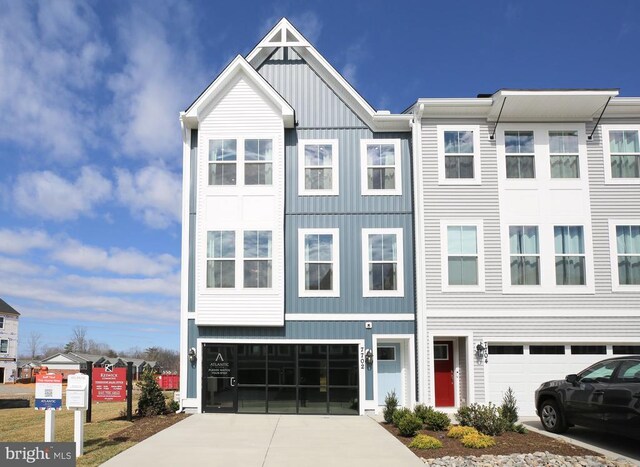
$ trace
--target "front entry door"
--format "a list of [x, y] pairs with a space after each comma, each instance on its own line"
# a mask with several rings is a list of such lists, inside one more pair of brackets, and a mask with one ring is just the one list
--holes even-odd
[[404, 394], [402, 382], [402, 370], [400, 350], [400, 344], [394, 343], [379, 343], [377, 349], [378, 405], [380, 406], [385, 405], [385, 399], [391, 392], [395, 394], [401, 407], [405, 404], [403, 394]]
[[203, 405], [203, 412], [237, 412], [237, 376], [236, 345], [228, 345], [204, 344], [202, 361], [203, 367], [202, 395]]
[[435, 381], [435, 403], [436, 407], [455, 407], [454, 367], [453, 356], [453, 343], [450, 341], [443, 341], [441, 342], [434, 342], [434, 347], [433, 351], [434, 359]]

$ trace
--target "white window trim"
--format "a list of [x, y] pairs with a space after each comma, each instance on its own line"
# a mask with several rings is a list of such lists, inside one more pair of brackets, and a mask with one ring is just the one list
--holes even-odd
[[[339, 253], [340, 249], [339, 232], [339, 228], [321, 228], [317, 229], [298, 229], [298, 297], [340, 297], [340, 257]], [[333, 271], [332, 290], [305, 290], [305, 254], [304, 250], [305, 242], [305, 236], [310, 234], [328, 234], [332, 235], [332, 255]]]
[[[272, 189], [277, 185], [276, 176], [277, 153], [278, 149], [276, 145], [278, 142], [276, 136], [266, 135], [240, 137], [236, 136], [210, 136], [205, 139], [206, 161], [205, 177], [204, 184], [207, 190], [214, 190], [218, 192], [230, 191], [234, 191], [240, 188], [245, 192], [256, 190], [259, 192], [268, 189]], [[210, 164], [216, 161], [209, 161], [209, 146], [212, 140], [236, 140], [236, 184], [232, 185], [213, 185], [209, 184], [209, 170]], [[245, 161], [245, 141], [248, 140], [272, 140], [272, 161]], [[245, 184], [245, 168], [247, 163], [270, 163], [272, 167], [272, 184], [259, 184], [249, 185]]]
[[[435, 343], [434, 341], [434, 347], [433, 345], [434, 351], [434, 355], [433, 360], [436, 361], [449, 361], [450, 359], [449, 350], [448, 344], [444, 343]], [[446, 351], [446, 357], [444, 358], [436, 358], [435, 355], [435, 348], [437, 347], [444, 347]]]
[[392, 349], [393, 353], [393, 359], [380, 360], [378, 355], [375, 356], [378, 360], [378, 362], [395, 362], [397, 361], [396, 348], [394, 345], [386, 345], [378, 344], [376, 348], [376, 353], [378, 353], [378, 349], [383, 348], [388, 349]]
[[[298, 141], [298, 194], [301, 196], [335, 196], [339, 195], [339, 144], [337, 139], [304, 139]], [[332, 148], [332, 163], [330, 167], [332, 170], [332, 189], [305, 189], [305, 145], [330, 145]]]
[[[438, 171], [438, 183], [441, 185], [477, 185], [481, 184], [481, 172], [480, 129], [480, 125], [437, 125], [437, 149]], [[444, 131], [473, 131], [473, 143], [474, 147], [473, 160], [473, 166], [474, 178], [464, 179], [446, 178], [445, 170]]]
[[612, 292], [640, 292], [640, 285], [621, 285], [619, 280], [618, 263], [617, 241], [616, 228], [618, 226], [633, 225], [640, 225], [640, 218], [626, 219], [616, 218], [618, 219], [609, 219], [609, 234], [611, 275], [611, 286]]
[[611, 158], [610, 145], [609, 132], [617, 130], [636, 130], [640, 133], [640, 125], [622, 125], [609, 124], [601, 126], [602, 136], [602, 147], [604, 159], [604, 166], [605, 182], [606, 184], [627, 185], [640, 185], [640, 178], [613, 178], [611, 170]]
[[[360, 146], [361, 186], [361, 193], [364, 197], [370, 195], [375, 196], [402, 195], [402, 164], [401, 139], [361, 139]], [[395, 158], [395, 189], [368, 189], [368, 178], [367, 171], [368, 167], [367, 152], [367, 144], [391, 144], [394, 146]]]
[[[402, 228], [362, 228], [362, 279], [363, 297], [404, 297], [405, 293], [404, 288], [404, 257], [403, 238], [404, 232]], [[369, 234], [396, 234], [397, 262], [397, 290], [369, 290]]]
[[6, 352], [2, 352], [0, 351], [1, 354], [9, 354], [10, 351], [9, 346], [9, 339], [0, 339], [0, 349], [2, 348], [2, 344], [1, 343], [6, 341], [7, 345], [6, 346], [7, 350]]
[[[447, 219], [441, 221], [440, 229], [441, 245], [441, 283], [443, 292], [485, 292], [485, 263], [484, 248], [483, 225], [483, 220], [475, 219]], [[450, 285], [448, 282], [448, 246], [447, 229], [451, 226], [472, 226], [476, 227], [478, 266], [478, 285]]]

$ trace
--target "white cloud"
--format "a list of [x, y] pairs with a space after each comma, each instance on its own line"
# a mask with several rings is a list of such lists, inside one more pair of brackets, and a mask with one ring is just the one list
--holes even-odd
[[80, 174], [75, 181], [69, 181], [50, 171], [29, 172], [18, 175], [13, 191], [13, 200], [17, 209], [20, 214], [27, 214], [46, 219], [59, 221], [72, 220], [84, 215], [92, 216], [95, 205], [105, 201], [110, 198], [113, 184], [94, 169], [86, 166], [81, 169]]
[[101, 83], [102, 75], [100, 66], [109, 53], [109, 48], [99, 36], [99, 25], [96, 15], [87, 3], [62, 0], [52, 2], [3, 2], [0, 6], [0, 90], [0, 138], [19, 143], [20, 147], [36, 148], [43, 158], [67, 161], [76, 160], [82, 156], [84, 146], [94, 139], [96, 126], [95, 108], [77, 94], [93, 90]]
[[116, 169], [117, 188], [116, 192], [119, 201], [129, 208], [134, 217], [140, 217], [145, 224], [154, 228], [166, 228], [174, 222], [180, 222], [181, 216], [181, 180], [179, 175], [161, 167], [147, 166], [135, 173], [130, 172], [125, 169]]
[[318, 40], [321, 34], [323, 25], [322, 22], [316, 13], [311, 11], [307, 11], [291, 16], [291, 23], [314, 45]]
[[72, 286], [77, 286], [101, 292], [129, 294], [154, 294], [175, 297], [179, 297], [180, 293], [180, 278], [179, 274], [173, 274], [165, 277], [137, 279], [138, 278], [114, 278], [92, 277], [68, 276], [67, 279]]
[[13, 254], [22, 254], [33, 249], [46, 249], [53, 245], [53, 241], [46, 232], [39, 230], [34, 230], [22, 229], [18, 230], [0, 229], [0, 253]]
[[[134, 2], [126, 20], [120, 21], [117, 28], [125, 57], [125, 63], [121, 71], [109, 77], [107, 85], [113, 94], [113, 129], [124, 151], [128, 155], [170, 159], [175, 159], [180, 152], [180, 129], [178, 117], [179, 111], [184, 109], [198, 93], [197, 87], [203, 82], [199, 68], [199, 61], [189, 52], [200, 39], [195, 37], [190, 41], [184, 41], [184, 37], [189, 35], [194, 21], [192, 10], [184, 4], [177, 2], [164, 2], [162, 8], [146, 7]], [[172, 29], [168, 30], [166, 23], [170, 23]]]
[[14, 275], [34, 275], [39, 274], [42, 272], [40, 267], [27, 262], [11, 258], [8, 258], [0, 256], [0, 273], [8, 273]]
[[92, 271], [99, 270], [106, 271], [122, 275], [129, 275], [156, 276], [171, 273], [180, 261], [170, 254], [148, 255], [134, 249], [121, 249], [113, 248], [109, 250], [83, 244], [74, 240], [71, 240], [51, 252], [51, 258], [69, 266]]

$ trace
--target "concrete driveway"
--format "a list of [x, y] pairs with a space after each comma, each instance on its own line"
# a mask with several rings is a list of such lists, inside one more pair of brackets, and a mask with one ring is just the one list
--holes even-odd
[[349, 416], [260, 415], [238, 414], [195, 414], [119, 454], [103, 465], [108, 466], [173, 466], [186, 464], [230, 467], [235, 466], [249, 467], [256, 466], [274, 467], [299, 466], [311, 467], [320, 466], [413, 467], [425, 466], [416, 456], [375, 421], [367, 416]]
[[553, 434], [545, 431], [539, 419], [535, 418], [522, 419], [523, 424], [530, 428], [552, 437], [601, 453], [611, 459], [618, 460], [625, 460], [634, 464], [640, 465], [640, 448], [638, 448], [638, 441], [620, 436], [579, 427], [573, 427], [561, 435]]

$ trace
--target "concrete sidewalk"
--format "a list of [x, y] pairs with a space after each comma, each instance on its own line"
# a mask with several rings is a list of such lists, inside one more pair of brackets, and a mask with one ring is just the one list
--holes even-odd
[[106, 462], [104, 466], [173, 466], [190, 464], [211, 466], [240, 467], [264, 466], [269, 467], [303, 466], [308, 467], [322, 466], [413, 467], [425, 466], [416, 456], [375, 421], [367, 416], [330, 416], [222, 414], [196, 414], [143, 441]]

